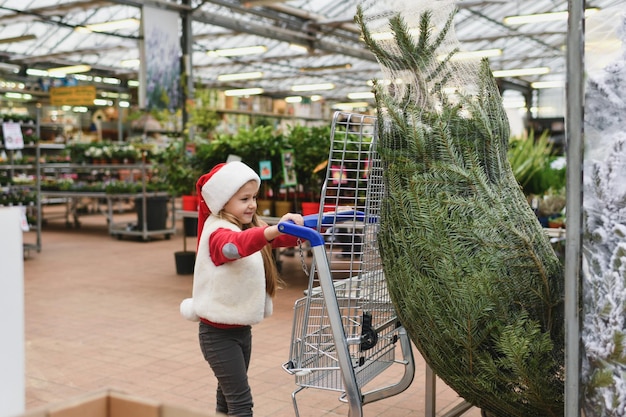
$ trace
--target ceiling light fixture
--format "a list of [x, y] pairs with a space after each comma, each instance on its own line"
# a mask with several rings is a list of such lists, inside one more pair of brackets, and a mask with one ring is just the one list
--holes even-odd
[[262, 78], [264, 74], [263, 72], [257, 72], [259, 71], [255, 72], [227, 74], [218, 75], [217, 78], [218, 81], [229, 81], [246, 80]]
[[335, 85], [332, 83], [321, 83], [319, 84], [311, 84], [295, 85], [291, 87], [291, 91], [298, 91], [300, 92], [305, 91], [326, 90], [330, 90], [335, 88]]
[[238, 89], [228, 90], [224, 91], [225, 96], [241, 96], [258, 95], [263, 93], [264, 92], [263, 88], [248, 88], [244, 89]]
[[301, 44], [291, 43], [289, 45], [289, 49], [299, 52], [308, 53], [309, 49], [307, 46]]
[[298, 103], [302, 102], [303, 98], [300, 96], [289, 96], [284, 98], [287, 103]]
[[1, 62], [0, 63], [0, 70], [5, 70], [9, 71], [13, 73], [18, 73], [20, 70], [20, 66], [18, 65]]
[[48, 69], [48, 75], [56, 77], [63, 76], [70, 74], [87, 72], [91, 70], [91, 66], [82, 64], [78, 65], [69, 66], [53, 68]]
[[123, 19], [99, 23], [92, 24], [88, 24], [83, 26], [77, 26], [74, 31], [86, 33], [95, 32], [108, 32], [121, 29], [138, 28], [140, 24], [140, 20], [135, 18], [126, 18], [128, 19]]
[[[541, 13], [525, 15], [508, 16], [504, 18], [503, 22], [508, 25], [519, 25], [533, 23], [537, 23], [563, 20], [567, 20], [568, 16], [568, 11], [557, 12]], [[599, 11], [599, 8], [589, 8], [585, 10], [585, 17], [588, 17], [589, 15]]]
[[264, 53], [268, 50], [267, 46], [262, 45], [254, 46], [222, 49], [207, 51], [208, 56], [219, 56], [223, 57], [238, 56], [258, 54]]
[[312, 95], [310, 98], [312, 102], [315, 102], [320, 101], [324, 98], [320, 95]]
[[550, 72], [550, 68], [546, 67], [537, 67], [535, 68], [517, 69], [503, 70], [499, 70], [493, 71], [493, 75], [495, 78], [508, 77], [526, 76], [531, 75], [542, 75], [546, 74]]
[[[473, 59], [494, 57], [502, 55], [502, 49], [484, 49], [486, 50], [466, 51], [460, 51], [456, 53], [452, 56], [450, 60], [453, 61], [469, 60]], [[442, 62], [448, 55], [439, 55], [438, 58]]]
[[[383, 32], [373, 33], [371, 36], [373, 40], [381, 41], [382, 40], [390, 40], [394, 39], [394, 33], [390, 31], [387, 31]], [[415, 28], [413, 28], [408, 31], [411, 36], [416, 37], [419, 35], [419, 29]]]
[[349, 93], [347, 96], [349, 99], [354, 100], [370, 99], [375, 97], [375, 93], [369, 91], [367, 92], [359, 92]]
[[141, 62], [140, 59], [128, 59], [120, 61], [120, 65], [123, 67], [130, 68], [139, 67]]
[[26, 41], [37, 39], [37, 36], [33, 34], [27, 34], [29, 35], [25, 35], [13, 37], [4, 38], [0, 39], [0, 44], [4, 44], [21, 42]]
[[558, 81], [551, 81], [535, 82], [531, 83], [531, 88], [536, 89], [557, 88], [565, 87], [564, 86], [564, 82], [560, 80]]
[[350, 110], [356, 108], [366, 108], [370, 106], [370, 103], [366, 102], [345, 102], [343, 103], [336, 103], [332, 105], [332, 108], [342, 110]]

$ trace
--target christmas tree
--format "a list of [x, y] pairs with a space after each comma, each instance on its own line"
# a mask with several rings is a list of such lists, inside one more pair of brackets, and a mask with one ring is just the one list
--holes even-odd
[[374, 86], [379, 117], [379, 152], [383, 165], [386, 192], [382, 207], [379, 247], [390, 294], [400, 318], [421, 354], [437, 375], [467, 401], [496, 416], [559, 416], [563, 414], [564, 365], [563, 276], [562, 266], [514, 177], [507, 157], [509, 126], [500, 95], [487, 61], [462, 62], [455, 59], [457, 50], [453, 24], [454, 1], [390, 1], [359, 8], [356, 19], [361, 28], [364, 41], [379, 61], [385, 77]]

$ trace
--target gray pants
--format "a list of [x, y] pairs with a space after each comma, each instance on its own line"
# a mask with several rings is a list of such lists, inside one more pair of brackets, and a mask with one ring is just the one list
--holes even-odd
[[245, 417], [251, 417], [253, 404], [247, 373], [250, 361], [251, 351], [251, 327], [247, 326], [228, 329], [222, 329], [200, 322], [199, 327], [199, 336], [200, 346], [203, 354], [217, 378], [216, 411], [230, 416]]

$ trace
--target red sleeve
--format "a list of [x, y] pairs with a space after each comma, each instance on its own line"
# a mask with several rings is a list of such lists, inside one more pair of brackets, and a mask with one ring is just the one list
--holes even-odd
[[277, 237], [271, 242], [273, 248], [286, 247], [293, 247], [298, 246], [298, 241], [297, 243], [298, 238], [295, 236], [286, 234], [282, 234]]
[[[217, 266], [252, 254], [261, 250], [268, 243], [264, 235], [264, 229], [268, 226], [251, 228], [241, 231], [235, 231], [224, 228], [217, 228], [209, 237], [209, 253], [212, 260]], [[235, 252], [238, 257], [231, 257]]]

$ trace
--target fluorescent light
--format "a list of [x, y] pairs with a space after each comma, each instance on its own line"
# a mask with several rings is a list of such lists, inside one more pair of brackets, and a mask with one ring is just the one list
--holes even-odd
[[[493, 57], [502, 55], [502, 49], [485, 49], [487, 50], [465, 51], [460, 51], [456, 53], [451, 57], [451, 61], [455, 61], [476, 59], [480, 58]], [[438, 58], [441, 61], [447, 57], [447, 55], [439, 55]]]
[[501, 70], [493, 71], [493, 75], [495, 78], [506, 77], [511, 77], [533, 75], [542, 75], [546, 74], [550, 72], [550, 68], [546, 67], [537, 67], [535, 68], [517, 69], [505, 70]]
[[225, 96], [241, 96], [258, 95], [263, 93], [264, 92], [263, 88], [248, 88], [244, 89], [238, 89], [228, 90], [224, 91]]
[[299, 44], [291, 43], [289, 45], [289, 49], [299, 52], [307, 53], [309, 50], [309, 48], [307, 46]]
[[139, 81], [135, 80], [128, 80], [128, 86], [131, 87], [139, 87], [140, 84]]
[[80, 64], [82, 65], [77, 65], [61, 67], [48, 69], [48, 75], [53, 76], [63, 76], [67, 74], [71, 74], [78, 73], [87, 72], [91, 70], [91, 67], [88, 65], [84, 65]]
[[553, 81], [535, 82], [531, 83], [531, 88], [538, 89], [555, 88], [559, 88], [564, 87], [564, 82], [559, 80], [560, 81]]
[[26, 99], [27, 97], [25, 96], [28, 96], [28, 99], [32, 98], [33, 97], [29, 94], [25, 94], [12, 92], [6, 92], [5, 95], [6, 98], [13, 99]]
[[[374, 33], [371, 35], [372, 39], [379, 41], [382, 40], [390, 40], [394, 38], [394, 36], [393, 32], [389, 31], [384, 31], [386, 32], [382, 32]], [[413, 28], [408, 31], [411, 36], [416, 37], [419, 35], [419, 29], [415, 28]]]
[[8, 70], [9, 71], [14, 73], [18, 73], [20, 69], [20, 66], [18, 65], [0, 62], [0, 69]]
[[284, 98], [287, 103], [298, 103], [302, 102], [303, 98], [300, 96], [289, 96]]
[[366, 102], [345, 102], [343, 103], [336, 103], [332, 105], [333, 108], [341, 110], [348, 110], [356, 108], [365, 108], [370, 106], [370, 103]]
[[43, 70], [28, 68], [26, 71], [27, 75], [36, 76], [48, 76], [48, 72], [44, 70]]
[[119, 107], [125, 108], [129, 108], [130, 107], [130, 103], [127, 101], [119, 101], [118, 103]]
[[117, 78], [109, 77], [103, 77], [102, 80], [103, 83], [108, 84], [117, 85], [121, 84], [121, 80]]
[[236, 56], [248, 55], [257, 54], [261, 54], [267, 51], [267, 46], [262, 45], [258, 46], [253, 46], [234, 48], [221, 49], [217, 50], [207, 51], [208, 56], [219, 56], [223, 57]]
[[346, 96], [350, 99], [353, 100], [366, 99], [370, 99], [375, 97], [374, 93], [370, 91], [366, 92], [360, 92], [350, 93]]
[[[567, 20], [568, 16], [568, 11], [557, 12], [543, 13], [524, 15], [508, 16], [504, 18], [504, 23], [508, 25], [519, 25], [531, 23], [536, 23], [552, 21]], [[589, 16], [589, 15], [599, 11], [599, 8], [590, 8], [585, 10], [585, 17]]]
[[140, 64], [140, 60], [138, 59], [128, 59], [120, 61], [120, 65], [123, 67], [131, 68], [138, 67]]
[[331, 83], [321, 83], [319, 84], [311, 84], [295, 85], [291, 87], [292, 92], [293, 91], [308, 91], [323, 90], [327, 90], [334, 89], [335, 85]]
[[104, 99], [94, 99], [94, 105], [101, 106], [110, 106], [113, 104], [112, 101]]
[[320, 95], [312, 95], [310, 98], [312, 102], [314, 102], [322, 100], [324, 98]]
[[135, 28], [139, 27], [140, 20], [135, 18], [126, 18], [128, 19], [123, 19], [112, 21], [86, 25], [82, 26], [78, 26], [74, 29], [79, 32], [107, 32], [116, 30], [120, 29], [131, 28]]
[[263, 77], [263, 72], [257, 72], [240, 73], [230, 74], [226, 74], [218, 75], [217, 80], [220, 81], [231, 81], [242, 80], [257, 79]]

